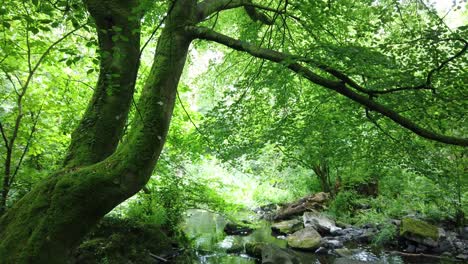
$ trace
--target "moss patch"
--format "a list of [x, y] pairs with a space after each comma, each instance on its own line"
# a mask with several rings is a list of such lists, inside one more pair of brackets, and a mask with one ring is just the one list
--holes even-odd
[[119, 264], [134, 263], [154, 263], [154, 259], [150, 258], [150, 253], [161, 255], [172, 252], [172, 245], [174, 242], [157, 226], [143, 224], [124, 219], [114, 218], [105, 218], [98, 226], [82, 243], [73, 255], [71, 263], [97, 264], [100, 263], [115, 263]]
[[439, 235], [437, 227], [426, 222], [419, 220], [411, 218], [403, 218], [400, 231], [400, 235], [404, 236], [407, 235], [415, 235], [424, 238], [431, 238], [436, 241], [437, 240]]

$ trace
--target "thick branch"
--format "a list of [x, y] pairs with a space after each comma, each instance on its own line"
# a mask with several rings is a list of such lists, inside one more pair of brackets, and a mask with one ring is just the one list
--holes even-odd
[[389, 118], [395, 122], [422, 137], [442, 143], [463, 146], [468, 146], [468, 139], [442, 135], [429, 130], [422, 127], [391, 109], [360, 94], [355, 92], [346, 86], [346, 82], [330, 80], [314, 73], [309, 69], [298, 63], [293, 59], [298, 57], [291, 55], [268, 49], [258, 47], [250, 43], [241, 41], [216, 32], [208, 28], [196, 27], [187, 27], [187, 29], [196, 38], [214, 41], [240, 51], [246, 52], [256, 57], [266, 59], [275, 62], [283, 64], [288, 68], [306, 78], [314, 83], [339, 93], [364, 106]]
[[256, 4], [252, 3], [252, 0], [205, 0], [197, 5], [197, 20], [201, 21], [210, 16], [218, 12], [225, 10], [243, 7], [251, 19], [255, 21], [259, 21], [265, 24], [270, 25], [274, 23], [268, 16], [258, 10], [273, 12], [283, 15], [284, 11], [274, 9], [269, 7]]
[[132, 100], [139, 63], [140, 43], [140, 23], [139, 14], [135, 14], [133, 6], [137, 5], [137, 0], [127, 1], [110, 1], [87, 0], [85, 2], [96, 23], [96, 27], [99, 41], [100, 69], [98, 80], [92, 99], [89, 103], [79, 125], [72, 134], [72, 139], [64, 162], [65, 166], [73, 167], [92, 164], [103, 160], [114, 152], [122, 135]]

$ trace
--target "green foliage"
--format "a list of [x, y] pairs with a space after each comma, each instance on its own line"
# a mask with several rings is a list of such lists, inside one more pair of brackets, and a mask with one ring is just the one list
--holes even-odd
[[347, 219], [348, 218], [354, 213], [359, 197], [357, 193], [353, 191], [342, 191], [337, 194], [335, 198], [330, 205], [329, 210], [330, 213], [339, 219]]
[[393, 224], [388, 222], [383, 224], [382, 225], [377, 235], [373, 238], [372, 243], [375, 245], [379, 246], [383, 246], [390, 243], [395, 241], [395, 239], [397, 236], [397, 227]]

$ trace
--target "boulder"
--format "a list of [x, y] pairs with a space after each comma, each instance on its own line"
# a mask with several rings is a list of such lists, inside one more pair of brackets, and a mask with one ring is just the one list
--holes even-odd
[[425, 246], [434, 247], [438, 246], [439, 233], [439, 229], [435, 226], [421, 220], [410, 218], [403, 218], [400, 229], [400, 235], [406, 239], [416, 242]]
[[288, 220], [275, 223], [271, 226], [271, 229], [275, 232], [283, 234], [290, 234], [295, 232], [303, 228], [303, 226], [302, 221], [301, 221], [297, 219], [292, 219], [294, 220]]
[[299, 258], [293, 251], [286, 249], [284, 249], [272, 244], [267, 244], [262, 250], [261, 254], [262, 256], [262, 264], [300, 264], [302, 263]]
[[258, 242], [248, 243], [245, 246], [246, 252], [247, 254], [260, 260], [262, 264], [302, 264], [299, 258], [294, 251], [287, 249], [281, 248], [273, 244], [262, 243]]
[[334, 221], [330, 219], [324, 215], [319, 213], [320, 212], [311, 211], [313, 212], [305, 212], [303, 215], [304, 226], [307, 227], [311, 226], [322, 234], [336, 233], [339, 230], [341, 230], [341, 228], [336, 226]]
[[307, 227], [303, 229], [296, 232], [292, 234], [286, 238], [288, 245], [292, 248], [307, 250], [314, 250], [318, 248], [320, 246], [321, 238], [320, 234], [312, 227]]

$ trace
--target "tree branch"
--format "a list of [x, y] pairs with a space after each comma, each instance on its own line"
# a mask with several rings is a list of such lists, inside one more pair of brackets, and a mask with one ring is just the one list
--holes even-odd
[[278, 14], [285, 14], [290, 17], [297, 19], [300, 19], [295, 16], [290, 14], [286, 14], [286, 10], [279, 10], [269, 7], [257, 4], [252, 3], [252, 0], [207, 0], [200, 2], [197, 6], [197, 18], [199, 22], [210, 16], [215, 13], [225, 10], [237, 8], [244, 7], [247, 13], [254, 21], [258, 20], [265, 24], [271, 25], [275, 21], [273, 21], [266, 15], [257, 10], [260, 10], [277, 13]]
[[0, 122], [0, 130], [5, 146], [7, 150], [8, 152], [10, 147], [9, 146], [8, 139], [6, 135], [6, 133], [4, 129], [1, 120]]
[[296, 59], [300, 57], [272, 50], [259, 47], [247, 42], [241, 41], [219, 33], [207, 28], [189, 26], [185, 29], [195, 38], [210, 40], [224, 45], [236, 50], [246, 52], [256, 57], [266, 59], [283, 65], [293, 71], [301, 75], [313, 83], [319, 85], [328, 89], [333, 90], [358, 103], [389, 118], [400, 125], [408, 129], [418, 135], [427, 139], [447, 144], [464, 146], [468, 146], [468, 139], [442, 135], [422, 127], [388, 107], [374, 101], [367, 97], [355, 92], [347, 86], [345, 82], [330, 80], [314, 73], [314, 72], [298, 63]]

